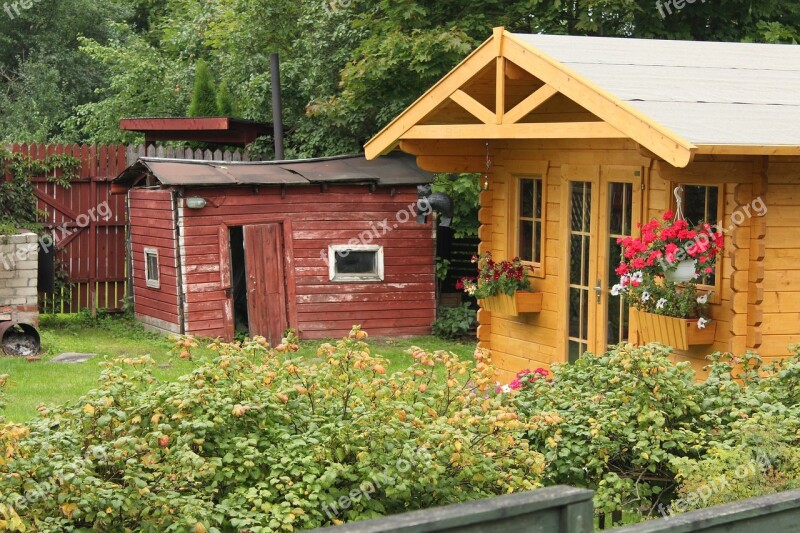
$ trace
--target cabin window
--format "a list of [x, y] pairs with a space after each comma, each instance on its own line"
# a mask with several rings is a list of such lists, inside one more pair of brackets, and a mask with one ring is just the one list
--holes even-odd
[[516, 226], [517, 232], [517, 254], [522, 261], [537, 264], [542, 263], [543, 247], [543, 180], [538, 177], [519, 177], [518, 182], [518, 205]]
[[[707, 222], [713, 225], [722, 219], [720, 199], [720, 187], [711, 185], [680, 184], [683, 189], [682, 207], [685, 217], [690, 224], [694, 225], [700, 222]], [[708, 290], [715, 290], [716, 294], [719, 294], [715, 287], [722, 261], [717, 261], [717, 272], [701, 277], [698, 283]]]
[[330, 245], [328, 257], [329, 275], [330, 281], [341, 282], [379, 282], [384, 280], [384, 264], [383, 247], [379, 245]]
[[153, 288], [160, 288], [160, 281], [159, 262], [158, 251], [154, 249], [144, 249], [145, 263], [145, 277], [147, 286]]

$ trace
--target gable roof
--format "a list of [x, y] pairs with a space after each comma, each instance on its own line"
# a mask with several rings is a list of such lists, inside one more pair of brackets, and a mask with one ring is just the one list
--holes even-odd
[[[498, 27], [493, 36], [364, 146], [369, 158], [391, 151], [403, 138], [432, 138], [438, 130], [418, 126], [447, 100], [455, 101], [484, 122], [484, 127], [452, 127], [452, 136], [436, 138], [605, 138], [624, 137], [632, 139], [675, 166], [686, 166], [695, 153], [770, 154], [800, 154], [800, 46], [541, 35], [510, 34]], [[518, 124], [522, 114], [508, 109], [499, 95], [494, 111], [476, 105], [459, 89], [490, 63], [493, 50], [497, 60], [510, 62], [539, 79], [546, 90], [540, 99], [530, 95], [535, 106], [558, 92], [606, 124], [582, 122], [569, 129], [569, 123]], [[513, 124], [503, 121], [503, 113], [513, 116]]]
[[162, 186], [214, 186], [267, 185], [306, 185], [322, 183], [372, 183], [382, 186], [395, 186], [425, 184], [432, 182], [433, 175], [418, 168], [413, 157], [396, 152], [389, 157], [369, 162], [362, 156], [346, 156], [284, 161], [238, 162], [187, 160], [160, 158], [141, 158], [114, 179], [114, 183], [130, 188], [136, 186], [142, 178], [148, 175], [155, 177]]
[[697, 145], [751, 145], [755, 146], [800, 145], [800, 46], [745, 43], [702, 42], [538, 35], [514, 35], [520, 40], [552, 57], [564, 65], [597, 84], [649, 117]]

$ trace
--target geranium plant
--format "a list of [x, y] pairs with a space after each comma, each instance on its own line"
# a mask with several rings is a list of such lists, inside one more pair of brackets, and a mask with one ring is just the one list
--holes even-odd
[[[620, 282], [612, 287], [612, 295], [620, 295], [636, 309], [651, 313], [679, 318], [698, 319], [698, 327], [703, 328], [707, 322], [707, 306], [709, 293], [703, 293], [697, 289], [698, 280], [703, 276], [712, 274], [724, 243], [723, 235], [715, 231], [709, 223], [702, 223], [693, 227], [681, 217], [673, 218], [674, 214], [667, 210], [661, 220], [654, 219], [643, 226], [641, 238], [631, 237], [620, 238], [616, 242], [622, 246], [622, 259], [615, 272], [621, 276]], [[694, 270], [687, 282], [672, 282], [667, 274], [676, 270], [682, 262], [685, 266], [688, 260]]]
[[457, 282], [456, 288], [462, 289], [471, 296], [482, 299], [501, 294], [512, 296], [516, 291], [530, 290], [531, 286], [526, 267], [518, 256], [510, 261], [494, 262], [489, 251], [488, 252], [480, 256], [476, 255], [472, 256], [472, 262], [477, 263], [479, 273], [476, 278], [465, 277]]

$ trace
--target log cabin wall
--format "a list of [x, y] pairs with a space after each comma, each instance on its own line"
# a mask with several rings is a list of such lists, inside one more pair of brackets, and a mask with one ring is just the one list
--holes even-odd
[[[173, 197], [171, 191], [163, 190], [133, 189], [129, 192], [128, 200], [130, 219], [131, 254], [135, 316], [148, 328], [167, 333], [180, 333], [180, 324], [177, 260], [176, 256], [177, 244], [173, 206]], [[145, 268], [145, 250], [157, 252], [159, 276], [158, 287], [154, 287], [152, 282], [147, 284]]]
[[771, 157], [766, 164], [766, 178], [761, 193], [768, 211], [764, 219], [763, 236], [755, 239], [759, 255], [765, 257], [759, 266], [763, 282], [753, 292], [751, 301], [760, 303], [759, 351], [764, 355], [789, 355], [788, 344], [800, 343], [800, 228], [800, 157]]
[[[672, 191], [679, 184], [719, 186], [719, 220], [726, 232], [726, 249], [718, 268], [718, 282], [712, 295], [711, 316], [718, 323], [715, 343], [674, 353], [675, 361], [689, 361], [700, 377], [704, 376], [705, 356], [717, 350], [744, 353], [747, 349], [758, 350], [767, 357], [786, 354], [786, 341], [795, 338], [783, 330], [797, 323], [800, 306], [793, 306], [795, 294], [777, 294], [778, 286], [791, 289], [792, 272], [785, 269], [796, 264], [791, 251], [770, 252], [769, 248], [787, 240], [769, 236], [770, 226], [788, 225], [784, 206], [798, 196], [779, 188], [770, 197], [765, 159], [758, 157], [701, 157], [686, 169], [677, 169], [650, 157], [631, 141], [531, 141], [496, 141], [491, 148], [492, 167], [489, 173], [489, 187], [481, 193], [480, 230], [480, 252], [491, 251], [497, 259], [509, 258], [511, 199], [513, 195], [510, 185], [514, 175], [542, 175], [546, 184], [544, 213], [545, 237], [543, 269], [532, 277], [533, 288], [545, 293], [542, 312], [514, 317], [495, 315], [484, 309], [480, 310], [478, 335], [481, 347], [490, 348], [505, 380], [523, 368], [545, 367], [565, 360], [566, 318], [566, 236], [563, 186], [568, 178], [595, 173], [601, 186], [608, 184], [606, 177], [621, 169], [641, 168], [644, 191], [641, 198], [641, 214], [633, 220], [642, 223], [675, 207]], [[462, 141], [429, 144], [427, 153], [422, 145], [413, 146], [421, 164], [431, 168], [441, 167], [476, 147]], [[785, 183], [800, 179], [798, 162], [779, 157], [780, 163], [770, 163], [769, 179]], [[753, 201], [759, 197], [777, 209], [763, 217], [757, 216]], [[779, 298], [786, 312], [774, 308]], [[637, 334], [633, 332], [630, 340], [637, 341]]]
[[[209, 204], [200, 210], [181, 209], [183, 267], [185, 280], [187, 332], [201, 336], [230, 338], [233, 333], [231, 299], [226, 290], [230, 285], [230, 256], [227, 239], [229, 227], [279, 222], [284, 229], [285, 264], [290, 326], [298, 329], [301, 337], [307, 339], [334, 338], [346, 335], [354, 324], [359, 324], [373, 336], [404, 336], [428, 334], [435, 315], [434, 231], [431, 218], [424, 224], [417, 224], [411, 208], [417, 201], [416, 187], [378, 187], [373, 193], [364, 185], [330, 185], [323, 192], [319, 186], [287, 187], [283, 192], [277, 187], [238, 187], [214, 189], [186, 189], [183, 196], [203, 196]], [[352, 239], [368, 244], [382, 245], [384, 254], [384, 282], [351, 283], [331, 282], [327, 263], [328, 246], [347, 244]], [[381, 224], [385, 219], [388, 223], [389, 232]]]

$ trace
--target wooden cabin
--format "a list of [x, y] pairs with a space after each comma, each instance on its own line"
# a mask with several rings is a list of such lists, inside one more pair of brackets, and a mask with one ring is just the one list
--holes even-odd
[[278, 343], [286, 328], [295, 328], [304, 339], [344, 337], [355, 323], [377, 336], [428, 335], [435, 316], [434, 234], [432, 216], [418, 222], [418, 185], [430, 183], [433, 175], [420, 171], [408, 156], [369, 162], [361, 156], [295, 161], [244, 163], [141, 158], [114, 181], [128, 191], [134, 308], [136, 317], [152, 330], [231, 339], [237, 331], [266, 336], [272, 344]]
[[370, 160], [398, 149], [416, 156], [419, 167], [432, 172], [483, 172], [485, 187], [480, 199], [480, 252], [491, 251], [497, 260], [521, 256], [530, 266], [534, 289], [543, 293], [541, 311], [513, 316], [480, 310], [479, 345], [491, 349], [506, 378], [518, 370], [572, 360], [587, 350], [597, 353], [620, 341], [640, 342], [640, 331], [632, 314], [609, 291], [618, 278], [613, 271], [620, 258], [616, 238], [637, 233], [637, 225], [674, 208], [673, 188], [682, 184], [684, 209], [691, 220], [722, 220], [727, 240], [724, 255], [708, 282], [716, 331], [710, 343], [675, 351], [675, 360], [688, 360], [700, 371], [706, 355], [718, 349], [739, 354], [751, 349], [768, 358], [789, 355], [788, 345], [800, 342], [800, 50], [799, 46], [512, 34], [500, 28], [484, 43], [365, 145]]

